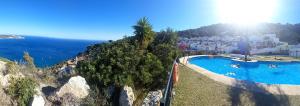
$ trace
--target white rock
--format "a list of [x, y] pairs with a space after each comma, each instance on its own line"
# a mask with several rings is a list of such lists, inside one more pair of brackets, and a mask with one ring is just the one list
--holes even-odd
[[78, 76], [70, 78], [68, 82], [59, 89], [56, 93], [57, 96], [60, 97], [64, 97], [62, 96], [68, 93], [71, 93], [72, 94], [76, 97], [80, 99], [85, 98], [87, 95], [88, 97], [90, 87], [89, 86], [84, 78], [80, 76]]
[[122, 106], [132, 106], [135, 99], [135, 98], [132, 88], [128, 86], [124, 86], [122, 90], [121, 91], [119, 101], [119, 105]]
[[0, 105], [3, 106], [15, 106], [13, 102], [11, 102], [12, 100], [9, 95], [5, 93], [3, 89], [2, 89], [0, 85]]
[[31, 105], [32, 106], [44, 106], [45, 105], [45, 101], [43, 97], [44, 96], [39, 95], [34, 95]]
[[[5, 67], [6, 62], [0, 61], [0, 72], [4, 71], [5, 69], [6, 71], [6, 65]], [[1, 74], [2, 74], [2, 73], [1, 72]]]
[[9, 81], [12, 75], [10, 74], [8, 74], [4, 76], [1, 75], [0, 78], [1, 85], [4, 89], [5, 88], [9, 86]]
[[156, 91], [150, 91], [144, 100], [142, 106], [159, 106], [160, 102], [160, 99], [163, 97], [162, 92], [163, 91], [160, 90]]

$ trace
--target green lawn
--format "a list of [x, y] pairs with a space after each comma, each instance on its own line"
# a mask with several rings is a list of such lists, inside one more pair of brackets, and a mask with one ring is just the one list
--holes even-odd
[[283, 106], [290, 106], [288, 105], [296, 106], [300, 106], [300, 96], [275, 95], [266, 93], [262, 93], [254, 92], [243, 89], [228, 86], [218, 82], [216, 82], [210, 79], [209, 78], [198, 73], [182, 65], [179, 67], [180, 71], [180, 75], [178, 84], [174, 87], [175, 93], [172, 103], [172, 105], [177, 106], [234, 106], [238, 106], [242, 105], [253, 106], [278, 106], [276, 105]]

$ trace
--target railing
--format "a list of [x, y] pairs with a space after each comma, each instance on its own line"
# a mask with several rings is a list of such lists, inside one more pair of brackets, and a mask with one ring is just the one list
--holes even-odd
[[173, 76], [174, 78], [173, 73], [174, 66], [177, 62], [176, 63], [177, 58], [177, 56], [175, 60], [174, 60], [172, 68], [169, 74], [168, 82], [166, 87], [164, 91], [163, 97], [160, 101], [160, 106], [170, 106], [171, 104], [172, 97], [173, 83]]

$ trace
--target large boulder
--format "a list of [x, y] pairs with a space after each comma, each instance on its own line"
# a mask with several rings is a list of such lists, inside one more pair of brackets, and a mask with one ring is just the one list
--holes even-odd
[[49, 100], [52, 104], [57, 105], [75, 106], [78, 106], [81, 100], [85, 98], [89, 95], [89, 90], [90, 88], [86, 81], [83, 77], [79, 76], [74, 76], [76, 77], [71, 77], [66, 84], [65, 84], [52, 93], [51, 93], [47, 96], [47, 100]]
[[2, 87], [5, 88], [9, 86], [9, 81], [11, 77], [11, 74], [9, 74], [4, 76], [0, 75], [0, 82]]
[[80, 76], [74, 76], [76, 77], [71, 77], [68, 82], [59, 89], [56, 93], [56, 94], [58, 97], [62, 97], [66, 94], [68, 93], [72, 94], [76, 97], [80, 99], [82, 99], [86, 97], [87, 95], [88, 97], [90, 87], [89, 86], [84, 78]]
[[156, 91], [150, 91], [144, 100], [142, 106], [159, 106], [160, 102], [160, 99], [163, 97], [162, 92], [163, 91], [160, 90]]
[[48, 96], [47, 99], [52, 103], [48, 106], [80, 106], [81, 101], [82, 100], [76, 97], [72, 94], [71, 93], [67, 93], [65, 94], [61, 97], [60, 97], [53, 95]]
[[65, 93], [61, 99], [62, 103], [61, 101], [62, 104], [60, 105], [65, 106], [80, 106], [80, 104], [81, 100], [74, 96], [73, 94], [67, 93], [66, 95]]
[[132, 88], [128, 86], [124, 86], [121, 91], [120, 94], [119, 102], [120, 106], [132, 106], [135, 99], [135, 98]]

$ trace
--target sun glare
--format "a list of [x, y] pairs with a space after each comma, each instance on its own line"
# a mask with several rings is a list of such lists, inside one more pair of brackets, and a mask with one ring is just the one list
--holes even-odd
[[274, 13], [276, 10], [278, 3], [278, 1], [276, 0], [216, 0], [216, 4], [217, 14], [220, 21], [226, 23], [233, 23], [243, 25], [251, 25], [256, 24], [262, 22], [266, 22], [271, 21], [271, 19], [274, 15]]

